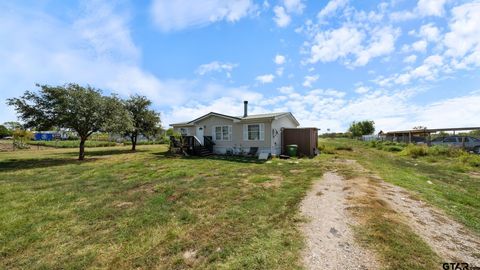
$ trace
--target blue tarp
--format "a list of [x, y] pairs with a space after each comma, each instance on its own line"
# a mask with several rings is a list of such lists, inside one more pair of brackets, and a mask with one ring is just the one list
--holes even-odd
[[50, 141], [54, 139], [54, 134], [52, 133], [35, 133], [34, 140], [37, 141], [43, 140], [46, 141]]

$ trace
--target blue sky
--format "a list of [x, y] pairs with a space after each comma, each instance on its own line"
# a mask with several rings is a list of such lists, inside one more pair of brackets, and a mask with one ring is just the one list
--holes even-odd
[[224, 0], [80, 1], [37, 1], [3, 1], [0, 5], [0, 121], [16, 120], [14, 111], [5, 105], [5, 99], [20, 95], [26, 90], [35, 90], [34, 83], [57, 85], [72, 82], [91, 85], [101, 89], [107, 94], [114, 92], [126, 97], [135, 93], [145, 95], [153, 100], [155, 109], [161, 112], [164, 126], [174, 122], [189, 120], [211, 111], [234, 115], [242, 115], [243, 100], [250, 100], [250, 114], [277, 111], [291, 111], [303, 126], [315, 126], [324, 131], [344, 131], [352, 121], [370, 119], [376, 122], [378, 130], [402, 129], [420, 125], [430, 127], [478, 126], [480, 122], [480, 1], [428, 0], [355, 1], [351, 0], [312, 1], [300, 0], [257, 1], [249, 0]]

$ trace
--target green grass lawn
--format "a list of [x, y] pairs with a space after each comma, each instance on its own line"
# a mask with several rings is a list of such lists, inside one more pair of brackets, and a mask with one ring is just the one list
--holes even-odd
[[[62, 141], [58, 140], [60, 141], [30, 141], [26, 143], [33, 146], [42, 146], [60, 148], [78, 148], [81, 141], [77, 140], [68, 140]], [[85, 144], [87, 148], [88, 147], [101, 147], [116, 146], [117, 144], [118, 143], [107, 141], [97, 141], [87, 140]]]
[[300, 255], [302, 237], [295, 227], [299, 220], [298, 205], [313, 179], [321, 178], [325, 156], [312, 159], [302, 159], [297, 163], [280, 160], [264, 163], [242, 158], [181, 158], [167, 156], [164, 145], [140, 146], [135, 154], [125, 147], [87, 149], [87, 159], [83, 162], [77, 161], [77, 149], [55, 149], [8, 152], [0, 153], [0, 268], [11, 269], [61, 269], [106, 268], [126, 269], [143, 268], [178, 269], [189, 267], [217, 269], [292, 269], [301, 268]]
[[[397, 153], [379, 150], [369, 147], [365, 143], [347, 139], [321, 139], [320, 144], [325, 145], [328, 151], [335, 155], [348, 158], [355, 159], [367, 168], [378, 174], [387, 181], [410, 190], [423, 199], [444, 210], [457, 220], [480, 234], [480, 189], [480, 168], [467, 163], [463, 163], [458, 158], [442, 156], [429, 156], [414, 158]], [[471, 158], [478, 158], [472, 154]]]

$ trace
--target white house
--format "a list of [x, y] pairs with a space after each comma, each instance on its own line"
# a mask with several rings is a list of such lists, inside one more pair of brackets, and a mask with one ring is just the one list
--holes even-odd
[[270, 113], [266, 114], [248, 115], [248, 102], [244, 101], [244, 116], [231, 116], [213, 112], [207, 114], [193, 120], [187, 122], [171, 124], [174, 130], [185, 136], [193, 136], [197, 142], [203, 145], [210, 139], [216, 144], [213, 147], [213, 152], [219, 154], [224, 154], [228, 152], [235, 153], [246, 153], [250, 151], [250, 148], [256, 148], [258, 153], [269, 153], [273, 155], [279, 155], [281, 152], [281, 133], [283, 128], [295, 128], [299, 126], [299, 122], [295, 118], [290, 112]]

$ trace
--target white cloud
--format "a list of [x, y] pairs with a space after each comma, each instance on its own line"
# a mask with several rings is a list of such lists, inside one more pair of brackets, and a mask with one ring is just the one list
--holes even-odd
[[371, 38], [370, 42], [367, 47], [360, 51], [356, 52], [357, 58], [354, 64], [356, 66], [363, 66], [367, 64], [372, 58], [378, 57], [383, 55], [387, 55], [394, 51], [395, 47], [395, 41], [398, 36], [398, 31], [390, 27], [385, 27], [373, 30], [371, 34], [370, 33]]
[[140, 51], [133, 42], [129, 28], [127, 24], [129, 15], [124, 13], [116, 14], [115, 6], [104, 3], [100, 1], [85, 1], [83, 4], [87, 16], [83, 16], [74, 23], [73, 28], [92, 48], [96, 56], [101, 57], [106, 55], [123, 61], [139, 60], [140, 56]]
[[[124, 96], [136, 93], [148, 96], [157, 105], [173, 104], [184, 101], [184, 92], [192, 88], [192, 82], [184, 80], [160, 80], [153, 74], [142, 69], [140, 63], [141, 51], [134, 43], [129, 30], [129, 16], [121, 11], [114, 5], [110, 5], [100, 1], [82, 2], [82, 16], [72, 23], [67, 23], [41, 11], [24, 9], [0, 10], [0, 36], [10, 37], [0, 43], [0, 74], [0, 89], [9, 89], [9, 92], [0, 92], [0, 97], [5, 98], [19, 95], [28, 89], [35, 90], [34, 83], [57, 85], [73, 82], [81, 84], [88, 84], [110, 92], [115, 92]], [[176, 95], [168, 95], [173, 91]]]
[[280, 65], [284, 64], [286, 60], [286, 57], [282, 55], [278, 54], [277, 54], [274, 59], [275, 64]]
[[236, 66], [237, 68], [237, 64], [218, 62], [220, 61], [214, 61], [209, 63], [200, 65], [197, 69], [196, 73], [203, 76], [204, 75], [208, 73], [215, 72], [226, 72], [227, 77], [231, 77], [231, 73], [230, 73]]
[[360, 86], [356, 88], [355, 91], [355, 92], [359, 94], [363, 94], [367, 93], [370, 89], [369, 87], [364, 86]]
[[315, 37], [314, 44], [311, 48], [309, 61], [310, 63], [335, 61], [340, 58], [346, 57], [350, 53], [360, 50], [361, 44], [365, 36], [355, 28], [344, 26], [343, 27], [336, 29], [318, 33]]
[[156, 26], [161, 30], [166, 32], [180, 30], [192, 27], [200, 27], [220, 21], [235, 22], [253, 13], [258, 8], [252, 0], [210, 0], [206, 1], [188, 0], [154, 0], [151, 7], [151, 12]]
[[452, 9], [452, 18], [449, 23], [450, 31], [445, 36], [444, 43], [447, 48], [447, 55], [455, 57], [462, 57], [469, 53], [474, 53], [480, 51], [480, 2], [473, 2], [456, 7]]
[[475, 119], [464, 115], [480, 115], [480, 92], [475, 92], [465, 96], [440, 100], [418, 106], [411, 102], [418, 90], [406, 89], [389, 92], [367, 88], [361, 90], [362, 96], [347, 100], [345, 92], [334, 89], [315, 89], [302, 94], [295, 91], [291, 85], [278, 88], [280, 95], [264, 96], [259, 93], [250, 91], [246, 88], [223, 89], [224, 95], [209, 102], [203, 103], [197, 102], [175, 106], [165, 114], [168, 123], [189, 120], [212, 111], [234, 115], [242, 115], [242, 100], [249, 100], [250, 104], [249, 110], [250, 114], [278, 111], [291, 111], [303, 126], [311, 126], [320, 128], [325, 132], [329, 129], [336, 132], [345, 132], [350, 122], [366, 119], [375, 120], [377, 131], [382, 130], [388, 131], [402, 129], [408, 129], [418, 125], [433, 127], [453, 127], [475, 125]]
[[420, 52], [425, 52], [427, 47], [427, 42], [425, 40], [421, 40], [414, 42], [411, 47], [412, 49], [412, 50]]
[[419, 0], [415, 8], [411, 11], [406, 10], [402, 11], [392, 12], [390, 18], [395, 21], [402, 21], [414, 19], [421, 17], [432, 16], [436, 16], [440, 17], [444, 15], [444, 5], [449, 1], [445, 0]]
[[[417, 51], [422, 52], [427, 52], [428, 41], [435, 45], [434, 50], [435, 54], [426, 57], [422, 64], [414, 68], [408, 68], [406, 72], [394, 75], [384, 78], [377, 78], [376, 83], [383, 86], [391, 86], [397, 84], [408, 84], [415, 80], [421, 80], [434, 81], [439, 79], [443, 76], [449, 76], [455, 71], [461, 69], [470, 69], [480, 66], [480, 16], [480, 2], [472, 2], [452, 8], [452, 17], [449, 21], [449, 30], [444, 36], [435, 25], [431, 23], [422, 25], [416, 35], [422, 38], [411, 45], [405, 45], [402, 49], [403, 52]], [[413, 57], [409, 56], [403, 60], [408, 63], [413, 63]]]
[[285, 86], [278, 88], [279, 92], [283, 94], [291, 94], [295, 92], [293, 87], [291, 86]]
[[317, 17], [320, 19], [322, 19], [322, 18], [333, 14], [338, 10], [346, 6], [348, 2], [348, 0], [330, 0], [324, 8], [318, 13]]
[[432, 81], [438, 79], [439, 75], [446, 70], [444, 63], [444, 57], [440, 55], [436, 54], [437, 55], [432, 55], [426, 58], [421, 65], [415, 68], [411, 69], [404, 73], [396, 74], [386, 78], [380, 77], [373, 81], [380, 86], [390, 86], [394, 84], [400, 84], [402, 85], [409, 84], [412, 80], [417, 79]]
[[278, 67], [275, 72], [278, 77], [279, 77], [283, 76], [284, 70], [284, 68], [282, 67]]
[[[286, 101], [286, 96], [280, 95], [279, 96], [267, 97], [260, 93], [249, 90], [248, 86], [234, 87], [225, 87], [221, 85], [212, 85], [209, 87], [217, 88], [216, 92], [221, 92], [221, 94], [207, 100], [199, 98], [197, 99], [193, 98], [181, 104], [172, 105], [169, 110], [163, 113], [163, 118], [168, 124], [190, 120], [210, 112], [216, 112], [231, 115], [243, 115], [243, 100], [249, 100], [249, 114], [255, 114], [272, 112], [272, 110], [267, 108], [267, 106], [276, 106]], [[273, 111], [282, 111], [279, 109], [274, 109]]]
[[273, 19], [279, 28], [280, 27], [284, 27], [288, 26], [291, 22], [292, 21], [291, 14], [298, 14], [298, 15], [302, 14], [305, 7], [303, 0], [283, 0], [281, 1], [280, 1], [279, 5], [275, 6], [273, 10], [275, 15]]
[[435, 26], [431, 23], [424, 25], [421, 26], [420, 31], [420, 36], [424, 38], [428, 41], [435, 42], [439, 40], [440, 38], [440, 30]]
[[463, 96], [457, 97], [434, 102], [423, 107], [417, 117], [415, 122], [422, 125], [433, 128], [444, 127], [455, 127], [478, 126], [478, 121], [473, 117], [465, 117], [468, 116], [480, 115], [480, 106], [478, 106], [480, 99], [480, 95], [478, 92]]
[[263, 84], [272, 83], [275, 77], [273, 74], [264, 74], [266, 75], [261, 75], [256, 77], [256, 80]]
[[408, 64], [412, 64], [416, 61], [417, 57], [417, 56], [413, 54], [411, 55], [410, 55], [404, 58], [403, 62], [407, 63]]
[[304, 77], [304, 81], [302, 85], [305, 87], [307, 87], [311, 88], [315, 82], [319, 79], [319, 76], [317, 75], [312, 76], [308, 75]]
[[289, 25], [291, 21], [291, 17], [287, 14], [284, 7], [280, 6], [275, 6], [274, 9], [275, 16], [273, 19], [279, 28], [280, 27], [285, 27]]
[[406, 11], [395, 11], [397, 12], [393, 12], [390, 14], [390, 18], [394, 21], [404, 21], [414, 19], [418, 17], [418, 14], [414, 13], [416, 12]]
[[302, 14], [305, 7], [305, 6], [302, 0], [283, 0], [283, 4], [287, 12], [291, 13]]
[[417, 4], [417, 9], [419, 14], [425, 16], [442, 16], [444, 13], [444, 6], [447, 1], [448, 0], [419, 0]]
[[[345, 64], [353, 66], [363, 66], [370, 62], [372, 58], [390, 54], [395, 48], [395, 41], [399, 34], [399, 30], [391, 27], [385, 27], [370, 29], [367, 36], [363, 31], [353, 27], [342, 26], [341, 28], [326, 31], [318, 33], [315, 37], [313, 46], [310, 49], [310, 63], [335, 61], [339, 59], [345, 60]], [[350, 56], [356, 57], [352, 62], [348, 57]]]

